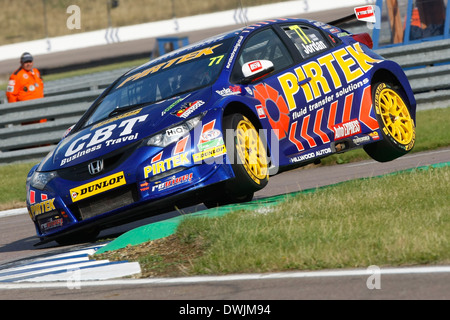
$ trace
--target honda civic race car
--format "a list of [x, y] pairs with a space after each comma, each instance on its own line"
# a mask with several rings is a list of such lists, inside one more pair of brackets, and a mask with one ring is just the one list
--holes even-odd
[[99, 230], [145, 216], [149, 216], [200, 203], [208, 207], [251, 200], [255, 192], [265, 187], [271, 175], [319, 161], [323, 157], [361, 147], [374, 159], [383, 162], [392, 160], [409, 152], [415, 144], [415, 99], [405, 74], [397, 63], [387, 60], [371, 51], [372, 43], [369, 34], [351, 34], [347, 31], [325, 23], [301, 19], [276, 19], [266, 21], [208, 39], [162, 56], [128, 72], [111, 84], [68, 132], [52, 152], [30, 171], [27, 180], [27, 206], [41, 243], [55, 240], [61, 243], [95, 236]]

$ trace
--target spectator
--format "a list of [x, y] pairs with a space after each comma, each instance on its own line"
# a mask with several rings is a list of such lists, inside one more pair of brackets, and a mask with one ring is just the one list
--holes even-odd
[[10, 76], [9, 83], [6, 91], [6, 95], [9, 103], [34, 99], [43, 98], [44, 94], [44, 84], [39, 71], [35, 68], [33, 68], [33, 58], [31, 54], [27, 52], [22, 54], [20, 60], [21, 66]]

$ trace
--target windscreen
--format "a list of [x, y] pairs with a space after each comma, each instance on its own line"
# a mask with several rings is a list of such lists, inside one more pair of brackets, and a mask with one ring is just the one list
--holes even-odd
[[218, 77], [233, 43], [235, 37], [219, 38], [199, 44], [152, 61], [129, 74], [124, 75], [94, 107], [83, 126], [85, 127], [123, 112], [147, 105], [202, 88], [212, 84]]

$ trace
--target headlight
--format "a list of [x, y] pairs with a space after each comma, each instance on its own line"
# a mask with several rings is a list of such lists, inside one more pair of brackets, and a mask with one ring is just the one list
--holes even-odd
[[165, 147], [177, 141], [188, 133], [200, 122], [204, 115], [205, 114], [200, 114], [202, 115], [197, 116], [182, 123], [168, 128], [161, 132], [149, 138], [148, 139], [146, 144], [149, 146]]
[[37, 171], [31, 176], [30, 181], [30, 186], [39, 190], [44, 190], [45, 186], [53, 179], [58, 175], [55, 171], [51, 172], [37, 172]]

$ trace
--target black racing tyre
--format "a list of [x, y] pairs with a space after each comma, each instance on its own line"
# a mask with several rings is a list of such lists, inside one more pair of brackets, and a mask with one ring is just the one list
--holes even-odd
[[223, 122], [223, 131], [225, 136], [227, 153], [236, 178], [226, 182], [224, 186], [225, 192], [211, 199], [205, 200], [204, 204], [208, 207], [233, 203], [238, 203], [251, 201], [255, 192], [265, 187], [268, 183], [269, 177], [267, 149], [254, 124], [247, 118], [241, 114], [232, 114], [224, 117]]
[[415, 146], [416, 134], [415, 124], [410, 113], [410, 107], [399, 91], [393, 88], [389, 84], [383, 83], [378, 83], [373, 88], [373, 100], [376, 116], [383, 138], [378, 142], [370, 144], [364, 146], [364, 149], [370, 157], [379, 162], [386, 162], [391, 161], [408, 153]]

